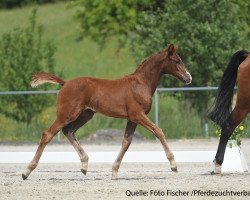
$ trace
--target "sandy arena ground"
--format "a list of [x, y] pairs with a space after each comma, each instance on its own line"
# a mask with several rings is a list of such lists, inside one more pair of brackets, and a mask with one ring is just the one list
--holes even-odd
[[[178, 173], [172, 173], [167, 162], [165, 163], [123, 163], [121, 167], [118, 180], [111, 180], [111, 163], [105, 164], [89, 164], [89, 170], [86, 177], [80, 171], [80, 163], [66, 164], [39, 164], [36, 170], [30, 176], [27, 180], [23, 181], [20, 176], [27, 164], [0, 164], [0, 200], [10, 199], [17, 200], [23, 199], [27, 200], [40, 199], [68, 199], [72, 200], [85, 199], [250, 199], [250, 197], [243, 196], [239, 197], [235, 196], [219, 197], [209, 196], [198, 196], [197, 190], [204, 192], [209, 190], [214, 191], [227, 191], [231, 192], [244, 191], [248, 191], [250, 195], [250, 173], [234, 174], [226, 174], [218, 176], [211, 176], [209, 172], [213, 169], [213, 163], [178, 163]], [[173, 150], [216, 150], [217, 144], [217, 140], [181, 140], [169, 142]], [[118, 144], [103, 145], [84, 144], [85, 151], [119, 151], [120, 147]], [[35, 151], [37, 145], [31, 144], [23, 146], [7, 144], [0, 144], [0, 151]], [[134, 143], [129, 150], [162, 150], [161, 146], [158, 142], [146, 143]], [[73, 151], [73, 148], [66, 142], [61, 144], [53, 144], [49, 145], [46, 151]], [[250, 140], [244, 140], [242, 146], [249, 167], [250, 169]], [[177, 195], [182, 193], [188, 196], [174, 196], [174, 191]], [[137, 190], [139, 196], [133, 196]], [[196, 196], [193, 195], [196, 189]], [[143, 193], [148, 196], [142, 196]]]

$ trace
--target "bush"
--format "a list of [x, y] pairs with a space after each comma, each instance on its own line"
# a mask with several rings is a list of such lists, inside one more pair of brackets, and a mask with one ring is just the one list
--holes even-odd
[[[30, 90], [30, 83], [33, 71], [48, 71], [54, 73], [54, 68], [55, 64], [54, 59], [55, 46], [50, 42], [43, 41], [43, 27], [36, 24], [36, 10], [34, 10], [30, 19], [30, 23], [29, 27], [22, 29], [19, 28], [3, 35], [0, 39], [0, 81], [0, 90], [5, 91], [26, 90]], [[4, 96], [1, 96], [0, 107], [0, 112], [6, 116], [18, 121], [29, 124], [33, 118], [43, 110], [45, 106], [47, 106], [51, 99], [49, 96], [43, 95], [8, 95]], [[43, 88], [47, 88], [45, 85]]]

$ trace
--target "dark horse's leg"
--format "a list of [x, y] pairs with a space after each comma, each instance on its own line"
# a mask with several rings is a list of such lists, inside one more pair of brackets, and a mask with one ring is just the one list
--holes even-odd
[[215, 168], [212, 174], [220, 174], [221, 172], [221, 166], [223, 162], [225, 151], [228, 140], [232, 134], [234, 130], [246, 116], [248, 113], [247, 109], [241, 108], [237, 106], [236, 106], [232, 112], [230, 118], [229, 122], [222, 127], [222, 130], [220, 138], [219, 144], [215, 158], [214, 162], [215, 164]]
[[87, 154], [81, 146], [79, 142], [76, 138], [75, 136], [75, 132], [82, 126], [86, 123], [93, 117], [94, 113], [92, 110], [87, 109], [82, 112], [75, 121], [72, 122], [63, 128], [62, 130], [64, 134], [68, 139], [73, 146], [77, 152], [80, 158], [82, 165], [81, 170], [84, 175], [86, 175], [88, 166], [88, 159], [89, 159]]
[[135, 129], [136, 129], [137, 124], [133, 122], [128, 120], [122, 143], [122, 146], [120, 151], [113, 165], [112, 170], [112, 179], [117, 179], [117, 176], [118, 170], [120, 166], [122, 160], [124, 156], [124, 155], [129, 147], [131, 143]]

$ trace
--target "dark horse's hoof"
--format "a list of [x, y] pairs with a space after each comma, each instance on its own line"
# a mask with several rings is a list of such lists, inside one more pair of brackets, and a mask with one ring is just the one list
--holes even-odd
[[27, 176], [23, 174], [22, 175], [22, 179], [25, 180], [27, 179]]
[[178, 172], [177, 167], [171, 167], [171, 170], [174, 172]]
[[82, 169], [81, 168], [81, 172], [85, 175], [87, 174], [87, 171]]

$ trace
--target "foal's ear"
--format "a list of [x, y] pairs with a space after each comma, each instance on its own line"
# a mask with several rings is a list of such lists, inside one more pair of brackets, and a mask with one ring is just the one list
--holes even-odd
[[178, 46], [173, 45], [175, 44], [171, 44], [167, 47], [167, 51], [169, 58], [171, 56], [177, 51], [178, 47]]
[[175, 51], [177, 53], [179, 46], [178, 45], [174, 45]]

